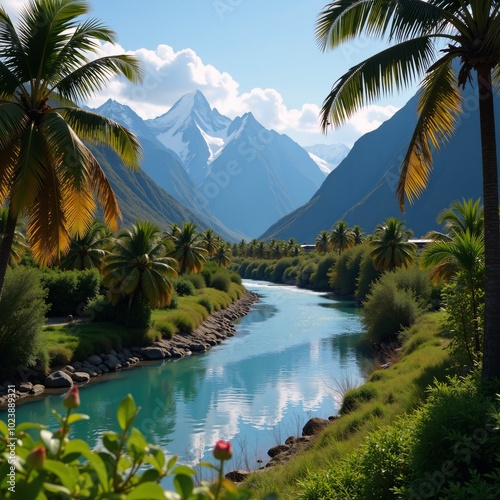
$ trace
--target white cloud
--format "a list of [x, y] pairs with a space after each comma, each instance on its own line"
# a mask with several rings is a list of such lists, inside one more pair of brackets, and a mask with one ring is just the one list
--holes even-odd
[[385, 121], [391, 117], [400, 109], [391, 105], [385, 106], [375, 105], [371, 105], [366, 107], [351, 118], [349, 122], [356, 130], [362, 134], [364, 134], [374, 130], [380, 126]]

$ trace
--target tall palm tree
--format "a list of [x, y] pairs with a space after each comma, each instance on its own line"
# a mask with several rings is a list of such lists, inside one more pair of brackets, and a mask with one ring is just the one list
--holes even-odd
[[[9, 263], [12, 264], [13, 262], [20, 263], [22, 259], [24, 253], [28, 251], [28, 246], [26, 242], [26, 239], [21, 229], [23, 225], [22, 221], [17, 221], [12, 244], [10, 252]], [[8, 214], [8, 207], [0, 207], [0, 246], [3, 239], [6, 230]]]
[[33, 256], [44, 265], [68, 250], [71, 235], [83, 235], [92, 223], [95, 210], [95, 195], [103, 208], [104, 218], [113, 230], [117, 230], [117, 221], [120, 214], [113, 191], [101, 167], [84, 142], [107, 146], [114, 150], [127, 166], [137, 169], [140, 150], [139, 142], [133, 134], [116, 122], [92, 112], [78, 108], [76, 104], [101, 89], [112, 75], [123, 75], [131, 81], [138, 81], [140, 77], [138, 61], [129, 55], [96, 56], [102, 42], [115, 42], [115, 33], [95, 19], [87, 19], [79, 23], [77, 18], [88, 13], [89, 5], [85, 0], [31, 0], [21, 12], [17, 27], [2, 7], [0, 11], [0, 205], [7, 203], [9, 209], [5, 234], [0, 251], [0, 297], [3, 290], [5, 274], [18, 218], [27, 215], [27, 231]]
[[221, 244], [214, 255], [214, 259], [216, 263], [217, 263], [219, 267], [227, 267], [231, 262], [230, 256], [231, 252], [229, 245], [225, 244]]
[[96, 219], [85, 235], [72, 238], [69, 251], [60, 264], [61, 269], [72, 269], [81, 270], [95, 268], [100, 268], [104, 257], [109, 253], [104, 247], [110, 240], [111, 235], [108, 228], [98, 220]]
[[256, 247], [254, 256], [259, 259], [264, 259], [266, 255], [266, 245], [264, 241], [259, 241]]
[[356, 225], [352, 228], [353, 240], [354, 245], [358, 245], [366, 241], [366, 236], [362, 229], [359, 225]]
[[485, 324], [484, 335], [483, 380], [500, 377], [500, 234], [498, 184], [498, 169], [493, 96], [500, 83], [500, 10], [498, 0], [423, 0], [401, 1], [377, 0], [335, 0], [328, 4], [318, 18], [316, 35], [323, 49], [335, 47], [365, 33], [392, 42], [389, 47], [355, 65], [336, 81], [322, 108], [322, 127], [325, 131], [330, 124], [340, 126], [364, 106], [383, 96], [406, 88], [417, 79], [421, 80], [419, 98], [417, 124], [403, 162], [397, 192], [400, 204], [404, 209], [404, 196], [411, 201], [425, 189], [432, 169], [432, 153], [443, 145], [457, 128], [463, 108], [462, 89], [476, 77], [478, 97], [482, 156], [485, 239]]
[[138, 300], [142, 296], [146, 297], [151, 307], [163, 307], [170, 303], [173, 287], [170, 278], [177, 276], [175, 269], [176, 263], [174, 259], [165, 256], [165, 249], [162, 243], [160, 230], [153, 224], [149, 222], [137, 222], [130, 230], [124, 229], [118, 235], [112, 252], [106, 256], [103, 270], [104, 278], [103, 282], [109, 288], [112, 300], [115, 304], [123, 296], [128, 297], [129, 307], [134, 300]]
[[347, 223], [343, 220], [339, 220], [331, 229], [329, 237], [329, 241], [332, 249], [340, 254], [345, 250], [350, 247], [354, 245], [354, 235], [353, 230], [349, 228]]
[[168, 254], [172, 257], [176, 259], [179, 265], [179, 270], [180, 274], [189, 273], [196, 273], [202, 270], [208, 251], [204, 248], [201, 234], [196, 231], [197, 226], [192, 223], [186, 222], [175, 236], [173, 236], [174, 249]]
[[217, 234], [213, 230], [209, 228], [204, 231], [201, 235], [202, 239], [202, 243], [204, 247], [207, 251], [208, 256], [215, 255], [219, 247], [219, 238]]
[[320, 254], [326, 254], [328, 251], [330, 247], [330, 237], [328, 231], [324, 230], [317, 235], [317, 236], [315, 240], [315, 247], [316, 251]]
[[411, 230], [406, 230], [404, 222], [396, 218], [387, 218], [384, 223], [377, 226], [374, 233], [374, 237], [369, 244], [374, 248], [370, 253], [374, 266], [378, 270], [390, 270], [402, 266], [407, 267], [414, 262], [416, 254], [416, 245], [408, 241], [413, 234]]

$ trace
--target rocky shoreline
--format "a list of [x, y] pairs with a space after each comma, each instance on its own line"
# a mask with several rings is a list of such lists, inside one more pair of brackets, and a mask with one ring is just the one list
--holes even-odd
[[19, 371], [15, 379], [4, 381], [0, 386], [0, 408], [7, 408], [7, 399], [12, 398], [12, 390], [7, 396], [9, 389], [15, 388], [16, 404], [20, 404], [40, 396], [45, 393], [52, 393], [66, 390], [74, 385], [83, 385], [107, 374], [127, 369], [149, 361], [155, 361], [165, 359], [178, 359], [192, 354], [205, 352], [222, 341], [234, 335], [236, 329], [233, 322], [249, 313], [252, 307], [259, 299], [258, 295], [254, 292], [246, 291], [240, 299], [235, 301], [226, 308], [215, 312], [190, 334], [175, 334], [172, 339], [162, 339], [155, 342], [152, 346], [127, 348], [118, 352], [114, 350], [99, 355], [93, 354], [83, 361], [76, 361], [68, 365], [54, 368], [48, 376], [44, 376], [41, 370], [36, 368], [29, 368]]

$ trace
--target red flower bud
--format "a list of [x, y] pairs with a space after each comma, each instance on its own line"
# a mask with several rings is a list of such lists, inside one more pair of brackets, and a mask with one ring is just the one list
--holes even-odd
[[213, 452], [214, 457], [219, 460], [229, 460], [232, 456], [232, 450], [231, 443], [226, 441], [220, 440], [215, 444], [215, 446]]
[[46, 456], [46, 451], [43, 446], [39, 446], [33, 449], [26, 457], [26, 464], [31, 468], [35, 469], [39, 469], [43, 468]]
[[79, 391], [77, 386], [73, 386], [67, 393], [64, 398], [63, 401], [63, 405], [67, 408], [71, 409], [75, 409], [79, 407], [80, 406], [80, 402]]

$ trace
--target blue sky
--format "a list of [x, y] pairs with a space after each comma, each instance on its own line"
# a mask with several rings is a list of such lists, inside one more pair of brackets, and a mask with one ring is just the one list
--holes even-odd
[[[355, 140], [388, 118], [407, 101], [413, 92], [391, 97], [366, 109], [340, 130], [330, 131], [327, 136], [320, 133], [317, 118], [322, 103], [332, 85], [348, 68], [381, 46], [367, 39], [360, 39], [336, 50], [323, 53], [317, 46], [314, 34], [315, 20], [328, 1], [324, 0], [89, 0], [92, 16], [99, 18], [117, 32], [119, 47], [103, 47], [104, 53], [132, 52], [143, 61], [146, 78], [141, 88], [135, 88], [122, 81], [114, 81], [88, 104], [98, 106], [110, 97], [131, 107], [144, 118], [152, 118], [166, 112], [184, 93], [197, 89], [203, 91], [211, 105], [232, 118], [250, 110], [267, 127], [289, 135], [303, 145], [341, 142], [351, 146]], [[19, 5], [19, 0], [3, 0], [7, 8]]]

